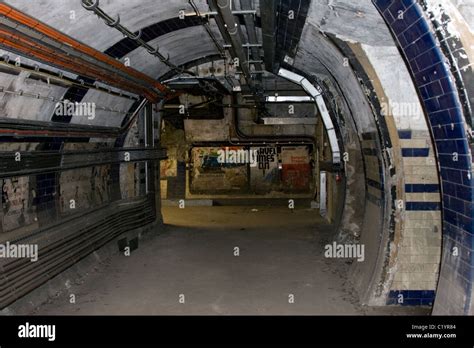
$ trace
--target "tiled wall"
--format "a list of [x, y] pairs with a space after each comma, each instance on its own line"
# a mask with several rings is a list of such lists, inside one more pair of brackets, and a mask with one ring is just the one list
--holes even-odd
[[437, 173], [436, 158], [426, 123], [422, 118], [423, 127], [427, 130], [402, 130], [398, 132], [402, 155], [405, 198], [403, 217], [404, 222], [402, 238], [399, 246], [397, 270], [395, 274], [387, 303], [393, 303], [393, 299], [396, 294], [396, 304], [407, 305], [425, 305], [433, 301], [438, 278], [441, 253], [441, 203], [439, 178]]
[[405, 57], [424, 107], [432, 133], [436, 143], [437, 157], [439, 162], [442, 186], [443, 240], [443, 254], [441, 268], [434, 309], [434, 313], [453, 314], [464, 314], [471, 313], [472, 281], [474, 276], [473, 227], [472, 203], [473, 199], [472, 160], [467, 137], [465, 123], [454, 82], [433, 34], [420, 6], [413, 0], [373, 0], [391, 29]]

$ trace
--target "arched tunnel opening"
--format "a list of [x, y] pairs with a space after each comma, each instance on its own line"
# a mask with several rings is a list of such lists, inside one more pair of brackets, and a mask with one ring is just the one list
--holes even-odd
[[0, 181], [2, 188], [0, 236], [0, 309], [3, 314], [111, 314], [158, 315], [166, 314], [417, 315], [472, 315], [474, 267], [472, 154], [473, 38], [473, 2], [448, 0], [287, 0], [101, 1], [97, 0], [45, 1], [7, 0], [0, 3]]

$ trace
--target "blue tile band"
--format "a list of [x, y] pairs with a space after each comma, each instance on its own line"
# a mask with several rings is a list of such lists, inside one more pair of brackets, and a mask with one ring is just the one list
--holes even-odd
[[432, 306], [434, 302], [435, 294], [435, 290], [393, 290], [389, 292], [388, 298], [386, 304], [389, 305], [414, 306], [417, 305], [428, 306]]
[[440, 188], [438, 184], [406, 184], [405, 187], [405, 192], [408, 193], [436, 193], [440, 192]]
[[[472, 156], [468, 151], [469, 145], [465, 120], [456, 88], [441, 51], [420, 6], [413, 0], [372, 0], [385, 20], [402, 52], [417, 90], [435, 141], [436, 150], [440, 167], [441, 182], [443, 199], [442, 203], [443, 221], [443, 254], [435, 306], [439, 313], [468, 314], [473, 311], [470, 307], [474, 274], [473, 213], [473, 203]], [[453, 255], [452, 248], [462, 249], [464, 255]], [[462, 293], [455, 296], [451, 292], [454, 287], [461, 289]], [[451, 210], [450, 208], [463, 206], [462, 210]], [[461, 268], [460, 256], [465, 262]]]
[[406, 202], [406, 207], [404, 208], [408, 211], [433, 211], [440, 210], [441, 208], [441, 203], [439, 202]]
[[400, 139], [411, 139], [412, 137], [412, 131], [410, 130], [399, 130], [398, 133]]
[[429, 148], [402, 148], [402, 156], [405, 157], [428, 157], [429, 155]]

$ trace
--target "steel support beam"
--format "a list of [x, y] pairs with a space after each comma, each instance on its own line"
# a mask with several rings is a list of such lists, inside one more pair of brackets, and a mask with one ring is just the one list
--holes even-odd
[[23, 161], [15, 162], [16, 152], [0, 152], [0, 178], [5, 178], [53, 172], [70, 170], [108, 164], [151, 161], [160, 160], [166, 158], [166, 152], [164, 149], [152, 147], [146, 147], [144, 148], [118, 148], [97, 150], [79, 151], [65, 151], [61, 152], [49, 151], [19, 152]]
[[265, 69], [270, 72], [277, 73], [278, 67], [275, 61], [276, 39], [277, 25], [276, 27], [277, 19], [277, 1], [271, 0], [260, 0], [260, 7], [262, 27], [262, 39], [263, 43], [264, 57]]

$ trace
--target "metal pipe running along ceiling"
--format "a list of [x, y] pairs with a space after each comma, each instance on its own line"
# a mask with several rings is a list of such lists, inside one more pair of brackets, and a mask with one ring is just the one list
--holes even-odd
[[333, 162], [335, 164], [339, 164], [341, 161], [341, 155], [337, 137], [333, 123], [322, 94], [318, 90], [311, 82], [304, 77], [300, 75], [290, 71], [283, 68], [279, 68], [278, 75], [301, 86], [306, 92], [309, 95], [314, 99], [321, 115], [322, 120], [327, 133], [332, 152]]
[[152, 78], [136, 70], [126, 66], [120, 62], [107, 55], [77, 41], [45, 24], [38, 21], [6, 4], [2, 3], [0, 7], [0, 45], [9, 50], [70, 72], [97, 80], [126, 91], [143, 96], [152, 102], [156, 102], [165, 97], [171, 92], [168, 88]]

